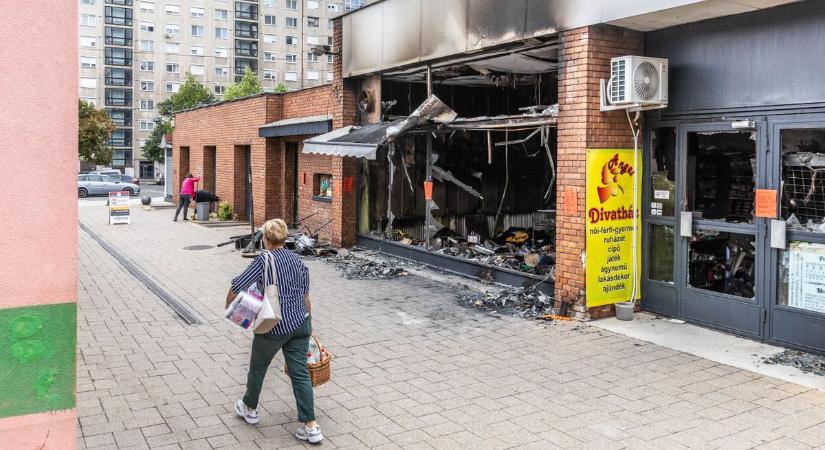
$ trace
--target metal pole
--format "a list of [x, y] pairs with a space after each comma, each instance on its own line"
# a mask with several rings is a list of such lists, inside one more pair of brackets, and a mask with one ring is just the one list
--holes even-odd
[[[428, 132], [426, 136], [426, 178], [427, 182], [432, 183], [432, 133]], [[430, 208], [432, 201], [429, 199], [425, 199], [425, 249], [429, 251], [431, 230], [431, 220], [430, 222], [431, 212]], [[427, 65], [426, 73], [427, 93], [428, 99], [432, 94], [432, 69], [430, 65]]]

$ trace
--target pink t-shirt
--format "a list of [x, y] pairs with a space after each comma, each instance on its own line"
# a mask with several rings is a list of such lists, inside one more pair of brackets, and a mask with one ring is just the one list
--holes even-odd
[[194, 183], [200, 181], [200, 177], [191, 177], [185, 179], [182, 183], [180, 194], [182, 195], [187, 194], [191, 196], [195, 195]]

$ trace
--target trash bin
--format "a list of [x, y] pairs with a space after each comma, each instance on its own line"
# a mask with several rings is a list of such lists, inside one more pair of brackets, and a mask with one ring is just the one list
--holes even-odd
[[209, 219], [209, 215], [210, 203], [208, 202], [196, 202], [196, 215], [195, 219], [199, 221], [206, 221]]

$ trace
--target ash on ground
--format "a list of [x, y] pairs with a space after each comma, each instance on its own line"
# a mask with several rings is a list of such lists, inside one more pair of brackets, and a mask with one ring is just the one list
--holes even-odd
[[795, 367], [803, 372], [810, 373], [821, 376], [825, 376], [825, 356], [816, 355], [793, 350], [787, 350], [772, 356], [763, 358], [761, 362], [771, 365], [785, 365]]
[[327, 262], [335, 265], [336, 269], [348, 280], [379, 279], [388, 279], [410, 275], [403, 267], [385, 262], [376, 262], [354, 257], [348, 252], [339, 251], [338, 255], [327, 258]]
[[532, 319], [542, 316], [555, 314], [552, 298], [540, 292], [536, 286], [526, 288], [508, 289], [497, 292], [476, 293], [472, 292], [459, 293], [457, 297], [458, 303], [464, 306], [482, 310], [488, 313], [513, 316]]

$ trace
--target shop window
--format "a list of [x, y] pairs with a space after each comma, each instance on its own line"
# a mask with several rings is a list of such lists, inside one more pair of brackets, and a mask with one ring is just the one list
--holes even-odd
[[331, 201], [333, 193], [333, 176], [329, 174], [314, 174], [313, 181], [313, 199], [324, 201]]
[[749, 132], [710, 132], [688, 134], [687, 189], [687, 210], [692, 211], [696, 219], [713, 220], [732, 223], [753, 223], [753, 217], [756, 161], [756, 147], [753, 134]]
[[649, 259], [650, 263], [649, 279], [657, 281], [672, 283], [674, 282], [674, 244], [675, 236], [674, 227], [670, 225], [650, 224], [650, 233]]
[[671, 127], [652, 130], [650, 137], [650, 184], [651, 188], [650, 211], [650, 216], [662, 216], [673, 217], [675, 209], [676, 185], [676, 129]]
[[780, 139], [782, 166], [782, 190], [781, 201], [782, 215], [790, 228], [820, 233], [825, 233], [825, 129], [789, 129], [780, 131]]
[[754, 273], [756, 243], [752, 235], [706, 230], [698, 230], [693, 233], [689, 248], [689, 255], [688, 284], [693, 287], [732, 295], [749, 299], [755, 299]]
[[821, 244], [796, 241], [791, 241], [787, 249], [780, 252], [780, 262], [778, 304], [820, 313], [825, 313], [825, 273], [825, 244]]

